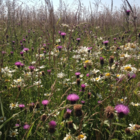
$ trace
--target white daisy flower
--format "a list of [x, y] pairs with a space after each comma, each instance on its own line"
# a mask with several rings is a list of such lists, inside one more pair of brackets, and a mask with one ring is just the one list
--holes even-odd
[[65, 75], [65, 74], [61, 72], [62, 73], [58, 73], [57, 76], [58, 78], [62, 79]]
[[79, 140], [86, 140], [87, 138], [86, 134], [82, 132], [80, 135], [78, 135], [76, 139]]
[[0, 118], [0, 122], [4, 122], [6, 119], [6, 117], [1, 116]]
[[18, 134], [17, 130], [18, 131], [16, 128], [15, 130], [11, 130], [10, 133], [10, 135], [8, 136], [12, 137], [16, 137]]
[[10, 108], [11, 110], [18, 107], [18, 102], [16, 103], [12, 103], [10, 104]]

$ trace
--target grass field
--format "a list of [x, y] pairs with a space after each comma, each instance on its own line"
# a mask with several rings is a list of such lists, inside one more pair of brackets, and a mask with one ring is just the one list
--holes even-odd
[[0, 5], [0, 96], [0, 140], [139, 140], [140, 134], [140, 77], [140, 23], [140, 10], [138, 6], [131, 6], [129, 1], [125, 0], [122, 6], [118, 9], [113, 9], [113, 0], [111, 8], [107, 7], [103, 7], [102, 12], [98, 11], [100, 0], [95, 1], [94, 7], [90, 6], [89, 10], [82, 6], [79, 0], [76, 11], [71, 11], [65, 7], [64, 3], [60, 0], [60, 7], [56, 12], [50, 0], [46, 0], [44, 5], [35, 10], [35, 6], [30, 9], [27, 7], [19, 4], [18, 1], [12, 1], [3, 1]]

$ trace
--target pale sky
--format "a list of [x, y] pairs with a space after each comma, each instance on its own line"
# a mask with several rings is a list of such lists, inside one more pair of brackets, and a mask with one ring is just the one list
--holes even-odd
[[[41, 3], [44, 3], [45, 0], [18, 0], [22, 2], [23, 2], [27, 5], [29, 6], [33, 5], [37, 6]], [[70, 8], [71, 7], [75, 6], [78, 0], [62, 0], [64, 3], [69, 4]], [[100, 1], [100, 0], [80, 0], [83, 4], [84, 6], [88, 7], [89, 5], [90, 2], [93, 6], [94, 1]], [[123, 2], [122, 1], [124, 0], [113, 0], [113, 3], [114, 7], [118, 7], [119, 8]], [[104, 6], [102, 5], [109, 6], [110, 8], [111, 4], [111, 0], [101, 0], [101, 1], [102, 4], [99, 5], [102, 6], [100, 5]], [[129, 1], [131, 5], [139, 5], [140, 7], [140, 0], [127, 0]], [[49, 0], [52, 1], [55, 9], [57, 9], [57, 8], [59, 5], [59, 0]]]

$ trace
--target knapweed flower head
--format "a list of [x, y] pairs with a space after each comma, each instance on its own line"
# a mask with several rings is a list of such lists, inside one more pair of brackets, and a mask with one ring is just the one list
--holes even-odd
[[54, 128], [55, 126], [56, 128], [56, 122], [52, 120], [52, 121], [49, 122], [49, 126]]
[[75, 74], [78, 79], [81, 73], [80, 72], [76, 72]]
[[29, 68], [31, 71], [31, 72], [36, 68], [33, 66], [29, 66]]
[[64, 38], [66, 35], [66, 33], [65, 32], [61, 32], [61, 36]]
[[128, 107], [129, 106], [127, 106], [123, 104], [119, 104], [115, 106], [115, 109], [118, 114], [118, 115], [121, 119], [124, 115], [127, 115], [130, 111]]
[[109, 42], [108, 40], [104, 41], [102, 42], [107, 46]]
[[29, 48], [24, 48], [23, 51], [28, 52], [29, 50]]
[[129, 16], [131, 11], [130, 10], [126, 10], [126, 15]]
[[85, 89], [86, 85], [84, 84], [81, 85], [82, 91], [86, 90]]
[[57, 49], [61, 50], [62, 48], [62, 46], [57, 46]]
[[30, 124], [29, 126], [26, 122], [25, 125], [24, 124], [23, 129], [28, 130], [30, 128]]
[[49, 102], [48, 100], [43, 100], [42, 103], [45, 107]]
[[14, 64], [18, 67], [21, 67], [19, 66], [23, 63], [19, 62], [17, 62]]
[[77, 100], [79, 100], [79, 96], [77, 94], [73, 93], [71, 95], [70, 93], [67, 97], [67, 100], [71, 101], [72, 104], [76, 103]]
[[104, 64], [104, 58], [102, 57], [100, 57], [100, 63], [102, 67]]
[[75, 40], [79, 41], [82, 39], [78, 38]]
[[19, 104], [19, 108], [22, 109], [26, 106], [23, 104]]
[[106, 107], [104, 112], [106, 117], [109, 119], [113, 119], [114, 115], [114, 113], [115, 109], [111, 106], [108, 106]]

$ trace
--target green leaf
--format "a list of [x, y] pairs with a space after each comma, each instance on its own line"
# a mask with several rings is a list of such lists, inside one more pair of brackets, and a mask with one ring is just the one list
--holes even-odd
[[35, 122], [33, 122], [31, 127], [30, 128], [28, 132], [27, 137], [28, 138], [31, 132]]
[[2, 101], [0, 96], [0, 101], [1, 107], [2, 115], [4, 118], [4, 113]]
[[77, 125], [73, 123], [73, 126], [76, 131], [78, 128], [78, 126], [75, 126]]
[[127, 125], [119, 123], [111, 123], [118, 126], [127, 127]]
[[45, 138], [44, 137], [41, 133], [37, 131], [37, 136], [38, 134], [41, 138]]
[[108, 120], [105, 120], [104, 123], [105, 124], [109, 127], [110, 127], [110, 124]]
[[97, 129], [93, 128], [91, 128], [95, 131], [99, 131], [98, 132], [103, 135], [101, 131]]

